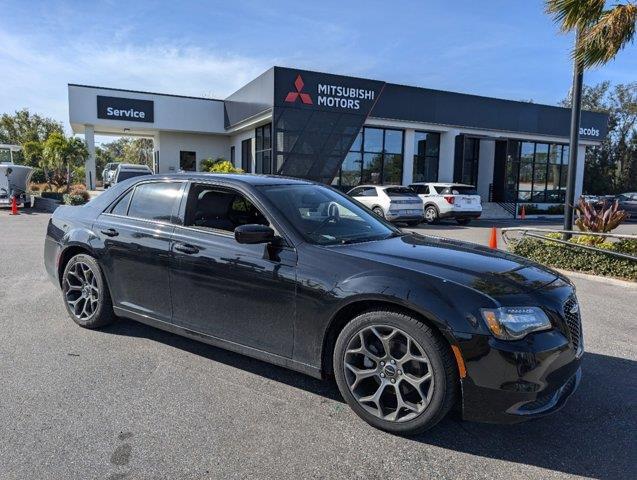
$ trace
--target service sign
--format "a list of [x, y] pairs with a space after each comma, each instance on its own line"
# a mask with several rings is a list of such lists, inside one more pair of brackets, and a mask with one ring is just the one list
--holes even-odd
[[149, 100], [133, 99], [129, 98], [102, 96], [97, 95], [97, 117], [101, 119], [118, 120], [152, 123], [154, 122], [154, 102]]

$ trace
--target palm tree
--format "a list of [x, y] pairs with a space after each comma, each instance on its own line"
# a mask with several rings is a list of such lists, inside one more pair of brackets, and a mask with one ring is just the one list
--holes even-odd
[[572, 94], [569, 164], [565, 209], [564, 230], [571, 230], [573, 223], [574, 190], [581, 110], [581, 94], [584, 69], [605, 64], [614, 59], [618, 52], [634, 40], [637, 21], [637, 5], [632, 2], [617, 4], [608, 9], [605, 8], [605, 0], [546, 0], [546, 12], [550, 14], [563, 32], [576, 31], [576, 39], [572, 54], [574, 62], [574, 73]]

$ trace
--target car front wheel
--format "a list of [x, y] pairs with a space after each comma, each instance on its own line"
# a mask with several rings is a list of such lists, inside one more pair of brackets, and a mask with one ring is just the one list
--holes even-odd
[[432, 427], [446, 415], [453, 405], [457, 390], [457, 374], [455, 364], [444, 339], [421, 321], [411, 316], [391, 310], [378, 310], [363, 313], [347, 324], [337, 339], [333, 357], [335, 377], [341, 394], [353, 410], [372, 426], [397, 434], [408, 435], [416, 434]]
[[71, 258], [65, 267], [62, 277], [62, 291], [68, 314], [74, 322], [83, 327], [92, 329], [104, 326], [112, 322], [115, 318], [112, 307], [110, 295], [100, 267], [94, 258], [86, 254], [78, 254]]

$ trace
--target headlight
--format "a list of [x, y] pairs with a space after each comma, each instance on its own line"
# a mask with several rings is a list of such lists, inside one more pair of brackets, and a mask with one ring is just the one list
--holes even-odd
[[495, 309], [481, 309], [481, 313], [489, 329], [496, 338], [507, 340], [513, 340], [520, 339], [532, 332], [551, 329], [552, 327], [550, 320], [541, 308], [535, 307], [503, 307]]

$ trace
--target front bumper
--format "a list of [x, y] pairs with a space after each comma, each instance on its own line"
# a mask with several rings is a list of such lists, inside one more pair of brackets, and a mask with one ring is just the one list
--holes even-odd
[[529, 335], [523, 340], [512, 342], [501, 341], [489, 336], [476, 335], [458, 342], [465, 359], [467, 374], [461, 382], [463, 402], [463, 417], [468, 420], [496, 423], [517, 423], [528, 419], [542, 417], [562, 408], [570, 396], [575, 392], [581, 377], [581, 361], [584, 349], [576, 350], [568, 338], [558, 330], [553, 330]]

